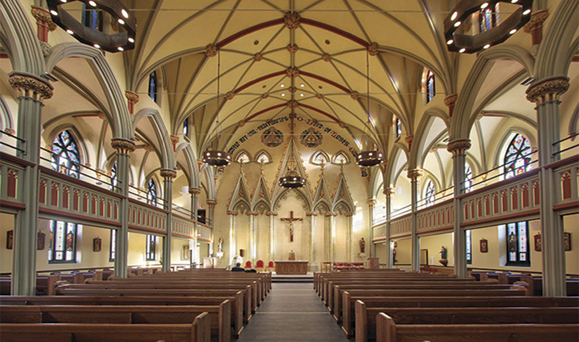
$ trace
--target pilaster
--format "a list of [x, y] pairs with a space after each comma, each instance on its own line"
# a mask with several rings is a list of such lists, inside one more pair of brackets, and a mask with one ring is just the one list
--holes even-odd
[[395, 192], [395, 187], [387, 187], [384, 191], [386, 202], [386, 223], [385, 232], [386, 238], [385, 242], [386, 246], [386, 268], [392, 268], [394, 264], [393, 261], [393, 255], [391, 245], [391, 241], [390, 237], [391, 233], [391, 216], [392, 200], [392, 196]]
[[40, 41], [47, 43], [48, 41], [48, 33], [56, 30], [57, 25], [52, 21], [51, 16], [48, 10], [42, 7], [36, 6], [30, 6], [32, 7], [31, 11], [32, 15], [36, 20], [37, 26], [37, 36]]
[[[371, 257], [373, 256], [373, 231], [374, 213], [374, 209], [376, 202], [377, 202], [375, 198], [372, 198], [367, 200], [368, 210], [368, 233], [366, 237], [366, 239], [369, 243], [367, 244], [368, 256]], [[350, 241], [350, 239], [347, 240]]]
[[420, 255], [420, 245], [419, 240], [417, 234], [417, 207], [418, 201], [419, 181], [423, 174], [423, 169], [413, 169], [407, 171], [407, 176], [410, 180], [411, 184], [411, 244], [412, 248], [411, 255], [411, 267], [412, 271], [419, 271]]
[[175, 179], [177, 175], [176, 171], [169, 169], [161, 169], [160, 174], [163, 178], [164, 182], [163, 193], [163, 209], [167, 211], [167, 221], [166, 225], [167, 229], [167, 234], [163, 241], [164, 245], [163, 252], [163, 271], [170, 271], [171, 263], [172, 230], [172, 201], [173, 179]]

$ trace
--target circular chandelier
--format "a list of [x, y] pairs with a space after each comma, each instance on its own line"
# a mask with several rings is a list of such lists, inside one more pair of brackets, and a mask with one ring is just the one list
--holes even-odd
[[375, 151], [363, 151], [358, 154], [356, 158], [356, 164], [360, 166], [369, 167], [375, 166], [378, 165], [384, 161], [384, 157], [382, 152], [378, 150], [373, 150]]
[[297, 172], [294, 170], [290, 170], [287, 175], [279, 179], [279, 185], [282, 187], [291, 189], [296, 188], [300, 188], [304, 186], [306, 182], [306, 181], [303, 177], [299, 176]]
[[203, 162], [212, 166], [228, 166], [231, 161], [231, 155], [228, 153], [224, 151], [208, 150], [203, 153], [203, 157], [202, 160]]

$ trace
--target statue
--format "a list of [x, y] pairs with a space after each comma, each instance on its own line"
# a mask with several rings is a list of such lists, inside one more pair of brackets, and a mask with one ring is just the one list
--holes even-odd
[[365, 254], [365, 241], [363, 237], [362, 237], [359, 243], [360, 245], [360, 252], [361, 254]]
[[222, 237], [219, 237], [218, 242], [218, 252], [222, 252], [223, 250], [223, 241]]
[[441, 260], [438, 261], [442, 264], [442, 265], [446, 267], [448, 263], [447, 256], [447, 251], [446, 247], [442, 246], [442, 248], [440, 252], [439, 252], [441, 255]]
[[517, 252], [517, 239], [515, 234], [512, 230], [508, 237], [508, 244], [509, 252]]

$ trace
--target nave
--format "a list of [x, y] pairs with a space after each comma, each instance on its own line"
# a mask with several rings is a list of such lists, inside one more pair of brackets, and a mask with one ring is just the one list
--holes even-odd
[[349, 341], [329, 313], [327, 309], [319, 299], [313, 289], [311, 283], [273, 283], [271, 292], [245, 329], [237, 342], [272, 341], [282, 342], [289, 341], [344, 342]]

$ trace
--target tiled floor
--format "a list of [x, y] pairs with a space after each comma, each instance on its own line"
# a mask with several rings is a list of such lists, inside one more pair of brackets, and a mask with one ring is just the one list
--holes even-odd
[[313, 289], [312, 283], [274, 283], [272, 290], [245, 329], [237, 341], [242, 342], [265, 341], [286, 342], [293, 341], [338, 342], [348, 342], [353, 340], [348, 340], [338, 324], [334, 320]]

